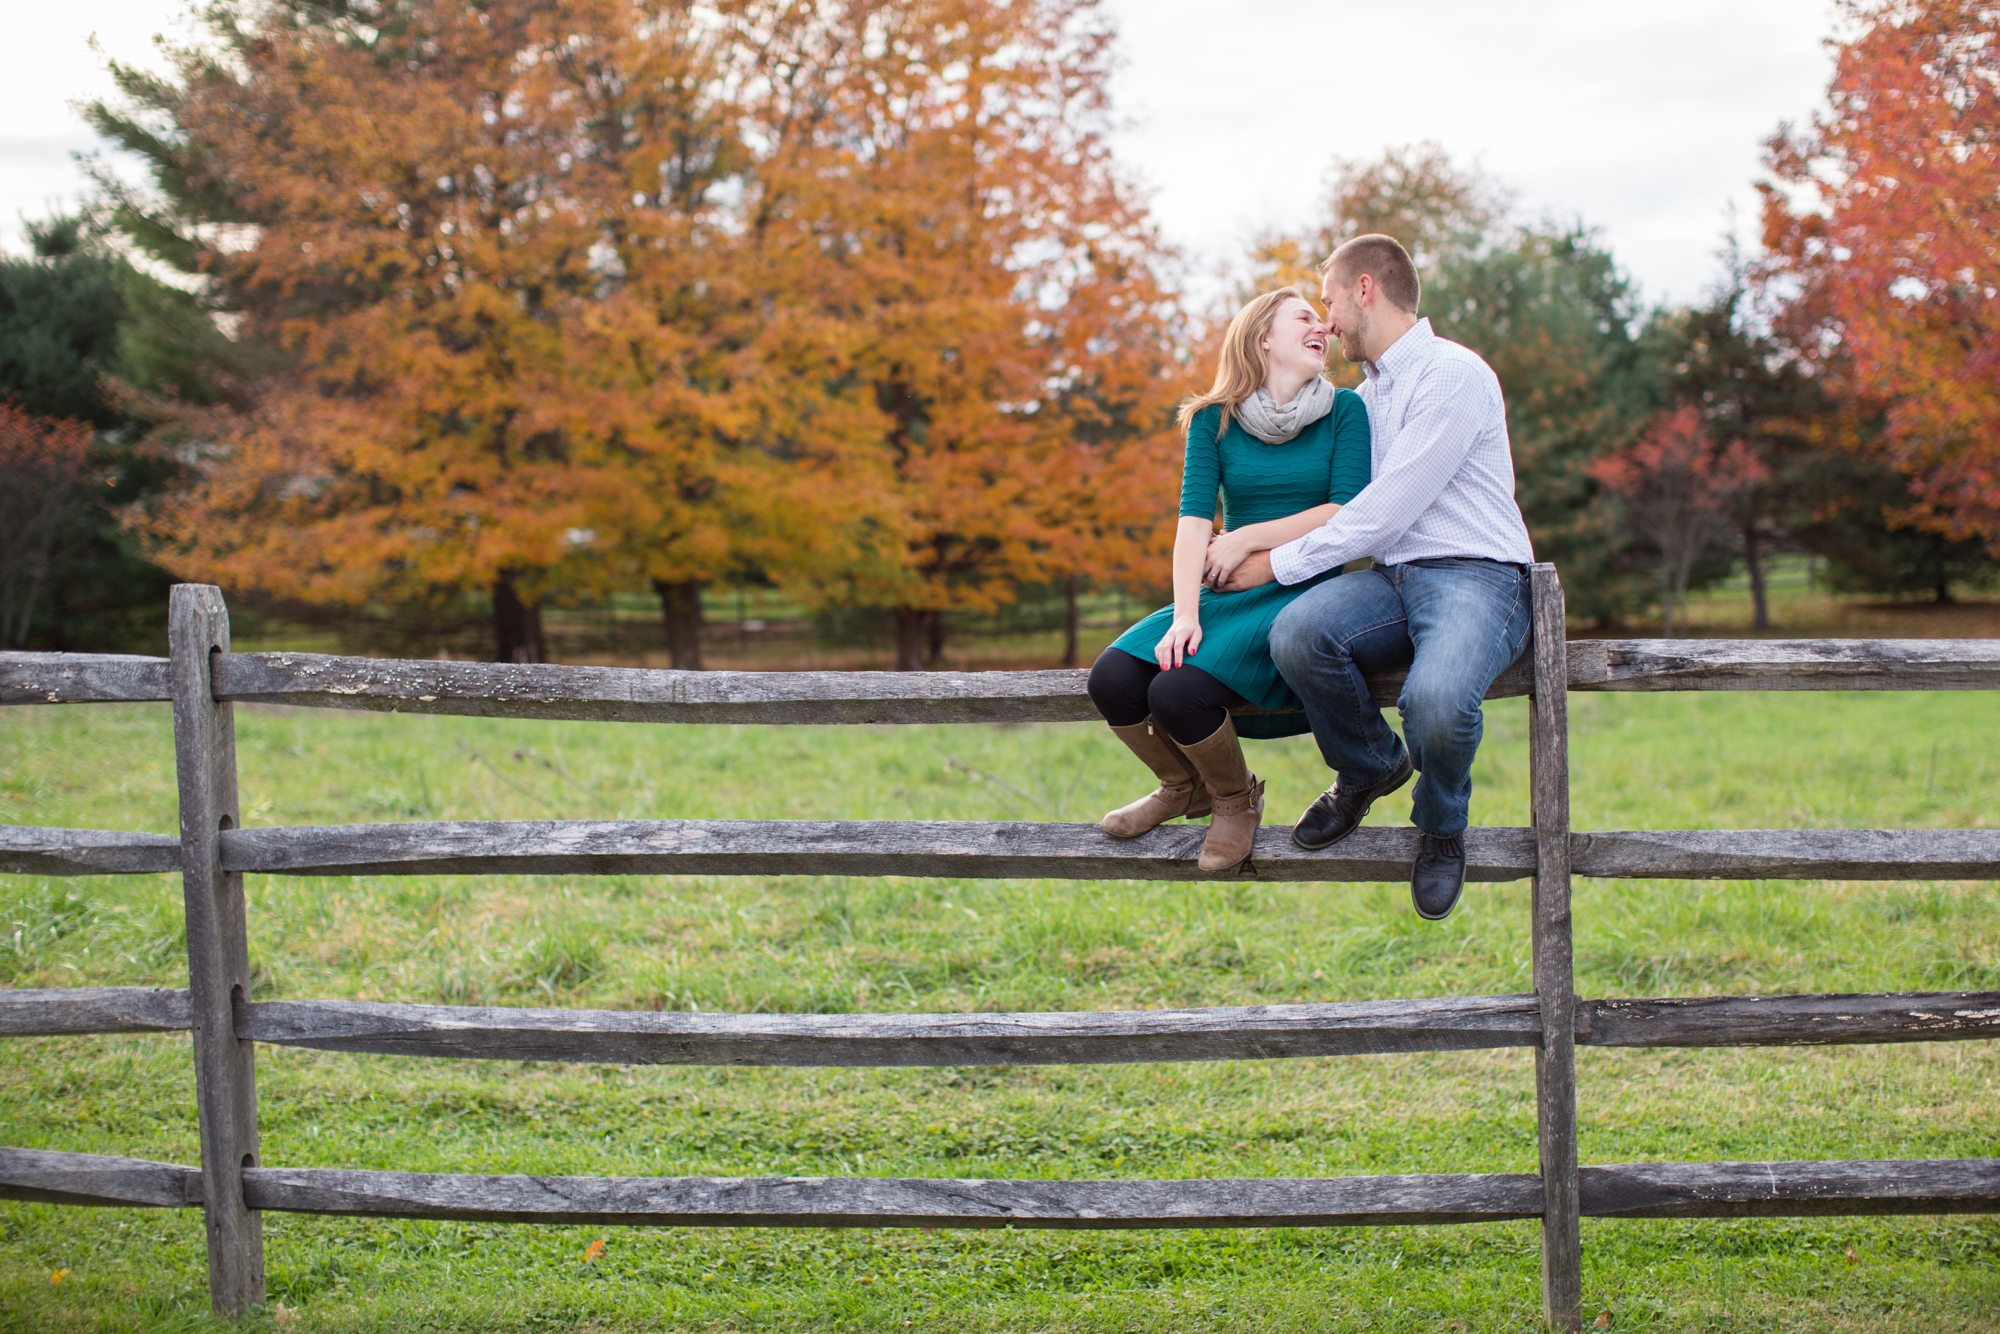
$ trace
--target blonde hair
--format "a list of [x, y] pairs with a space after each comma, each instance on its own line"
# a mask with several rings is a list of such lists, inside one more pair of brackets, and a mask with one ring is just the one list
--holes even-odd
[[1227, 429], [1232, 409], [1250, 397], [1267, 380], [1268, 362], [1263, 345], [1283, 304], [1292, 299], [1308, 300], [1298, 287], [1289, 287], [1258, 295], [1238, 311], [1224, 331], [1214, 382], [1206, 392], [1189, 396], [1180, 404], [1176, 426], [1184, 435], [1193, 417], [1208, 406], [1220, 404], [1222, 411], [1217, 431], [1218, 440]]

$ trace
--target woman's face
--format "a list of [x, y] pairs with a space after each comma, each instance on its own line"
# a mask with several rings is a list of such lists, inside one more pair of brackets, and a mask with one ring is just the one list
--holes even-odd
[[1301, 298], [1294, 298], [1281, 305], [1263, 345], [1267, 360], [1267, 378], [1280, 377], [1291, 379], [1316, 375], [1323, 372], [1328, 345], [1327, 327], [1309, 303]]

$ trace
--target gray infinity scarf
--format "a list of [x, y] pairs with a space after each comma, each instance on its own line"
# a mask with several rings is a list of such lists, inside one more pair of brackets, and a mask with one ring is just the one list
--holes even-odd
[[1316, 376], [1305, 384], [1287, 404], [1279, 405], [1267, 389], [1259, 385], [1250, 397], [1235, 406], [1233, 412], [1246, 431], [1264, 443], [1276, 445], [1288, 442], [1309, 426], [1330, 413], [1335, 402], [1335, 389], [1325, 378]]

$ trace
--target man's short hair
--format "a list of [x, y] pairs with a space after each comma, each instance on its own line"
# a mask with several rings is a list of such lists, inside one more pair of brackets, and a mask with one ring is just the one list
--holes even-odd
[[1338, 247], [1317, 269], [1321, 275], [1333, 274], [1339, 281], [1350, 284], [1364, 274], [1372, 276], [1384, 296], [1399, 309], [1412, 314], [1418, 311], [1421, 294], [1420, 282], [1415, 265], [1406, 249], [1392, 237], [1382, 234], [1366, 234], [1351, 239]]

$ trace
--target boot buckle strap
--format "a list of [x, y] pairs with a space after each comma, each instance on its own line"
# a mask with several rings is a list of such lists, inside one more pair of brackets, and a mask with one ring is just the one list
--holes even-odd
[[1212, 815], [1217, 816], [1238, 815], [1259, 807], [1265, 791], [1265, 783], [1260, 780], [1253, 780], [1251, 786], [1243, 792], [1229, 796], [1213, 795]]

